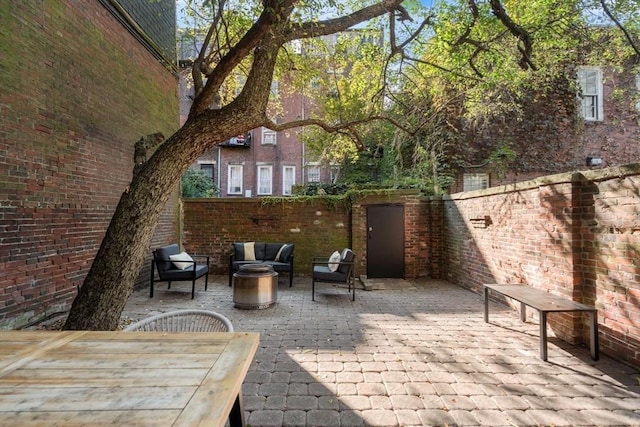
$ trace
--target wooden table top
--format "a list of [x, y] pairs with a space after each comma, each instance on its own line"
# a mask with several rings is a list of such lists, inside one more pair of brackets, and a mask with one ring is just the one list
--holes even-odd
[[129, 425], [222, 426], [226, 421], [258, 346], [259, 333], [224, 333], [106, 332], [80, 331], [0, 331], [0, 426], [44, 426]]

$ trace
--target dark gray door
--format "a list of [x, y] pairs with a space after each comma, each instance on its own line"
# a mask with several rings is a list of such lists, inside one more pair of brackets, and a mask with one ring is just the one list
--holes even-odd
[[367, 245], [367, 278], [404, 278], [404, 209], [402, 205], [372, 205], [367, 207], [367, 228], [368, 232]]

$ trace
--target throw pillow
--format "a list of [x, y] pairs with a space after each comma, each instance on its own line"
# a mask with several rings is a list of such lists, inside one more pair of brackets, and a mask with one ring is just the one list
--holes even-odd
[[193, 258], [185, 252], [182, 252], [178, 254], [170, 255], [169, 257], [175, 267], [181, 270], [183, 270], [194, 266]]
[[274, 261], [279, 262], [286, 262], [290, 254], [289, 247], [292, 245], [288, 244], [283, 244], [280, 248], [276, 255], [274, 259]]
[[333, 252], [329, 259], [328, 264], [328, 268], [333, 272], [337, 271], [338, 267], [339, 267], [339, 263], [341, 260], [341, 255], [338, 251], [334, 251], [336, 252]]
[[244, 244], [244, 261], [254, 261], [256, 260], [255, 253], [255, 242], [247, 242], [245, 243]]

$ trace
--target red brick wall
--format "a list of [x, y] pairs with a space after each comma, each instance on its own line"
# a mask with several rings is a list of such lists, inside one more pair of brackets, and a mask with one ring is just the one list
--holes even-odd
[[[483, 283], [522, 283], [595, 306], [599, 309], [600, 344], [602, 351], [640, 367], [640, 231], [640, 163], [625, 167], [550, 176], [517, 184], [474, 192], [456, 194], [444, 199], [444, 249], [443, 253], [444, 277], [453, 282], [479, 292]], [[571, 315], [552, 314], [549, 320], [555, 333], [571, 342], [588, 341], [587, 321]]]
[[329, 205], [321, 200], [309, 202], [291, 201], [277, 201], [272, 204], [265, 204], [260, 198], [186, 199], [183, 204], [183, 243], [186, 250], [195, 253], [211, 256], [212, 272], [219, 274], [227, 274], [230, 250], [233, 242], [248, 241], [295, 243], [295, 256], [294, 267], [296, 275], [308, 275], [311, 269], [311, 261], [314, 256], [328, 256], [335, 250], [350, 246], [351, 224], [348, 204]]
[[[46, 315], [69, 307], [91, 264], [119, 198], [131, 178], [134, 142], [144, 135], [158, 131], [170, 135], [177, 126], [178, 114], [175, 77], [163, 67], [96, 1], [69, 1], [15, 2], [11, 8], [0, 12], [0, 44], [3, 48], [0, 72], [0, 267], [0, 327], [17, 327]], [[159, 226], [155, 243], [176, 240], [176, 218], [170, 205]]]
[[311, 261], [314, 256], [328, 256], [334, 251], [350, 246], [356, 254], [356, 275], [366, 274], [366, 206], [374, 204], [402, 203], [404, 207], [405, 223], [405, 276], [410, 278], [427, 275], [428, 243], [429, 238], [423, 217], [426, 211], [426, 204], [416, 192], [399, 191], [389, 195], [363, 195], [352, 203], [348, 199], [337, 203], [332, 199], [315, 198], [304, 201], [282, 199], [266, 204], [260, 199], [235, 199], [231, 198], [215, 199], [184, 199], [183, 242], [187, 251], [210, 255], [213, 273], [228, 274], [228, 257], [233, 241], [247, 241], [290, 242], [295, 244], [295, 275], [308, 275], [311, 269]]

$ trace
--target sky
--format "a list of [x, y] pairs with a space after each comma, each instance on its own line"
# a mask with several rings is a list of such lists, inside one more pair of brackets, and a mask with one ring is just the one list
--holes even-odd
[[[183, 14], [180, 12], [184, 9], [186, 2], [186, 0], [176, 0], [176, 4], [177, 16], [178, 26], [183, 28], [186, 26], [185, 23]], [[419, 0], [421, 4], [428, 8], [433, 6], [433, 3], [437, 0]]]

